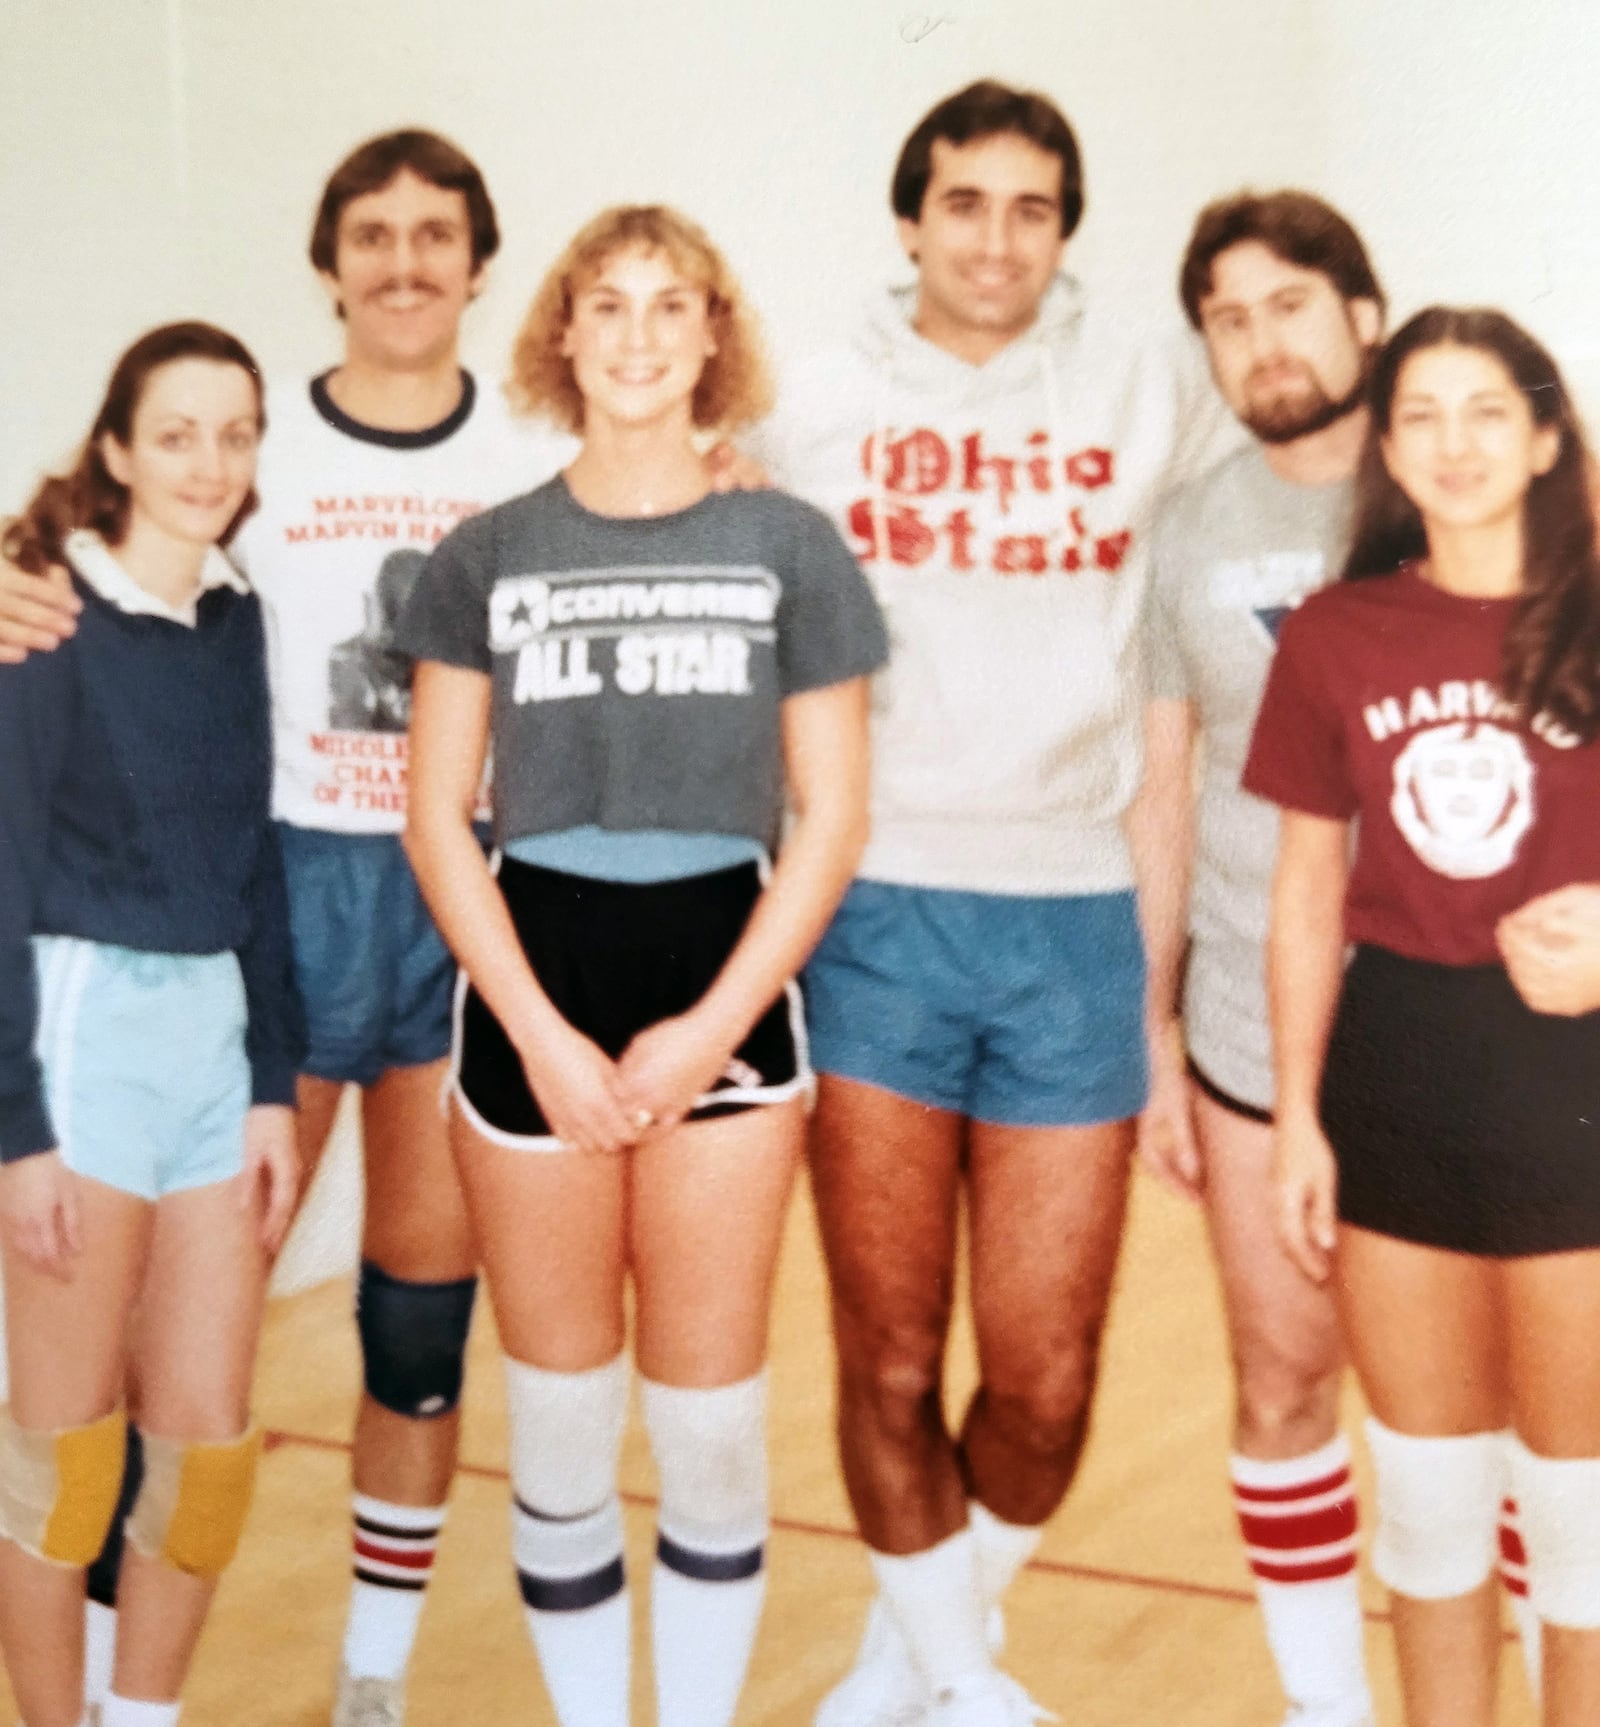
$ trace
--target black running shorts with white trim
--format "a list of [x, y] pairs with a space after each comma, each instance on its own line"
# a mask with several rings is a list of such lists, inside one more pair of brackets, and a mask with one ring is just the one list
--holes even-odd
[[1360, 946], [1346, 972], [1324, 1065], [1320, 1115], [1339, 1167], [1339, 1214], [1345, 1222], [1404, 1240], [1480, 1256], [1512, 1257], [1600, 1246], [1600, 1011], [1576, 1018], [1539, 1014], [1525, 1005], [1501, 966], [1449, 966], [1414, 960], [1377, 947]]
[[[608, 882], [500, 859], [497, 881], [529, 964], [558, 1013], [614, 1059], [647, 1027], [688, 1011], [704, 996], [739, 940], [763, 884], [756, 863], [680, 880], [647, 884]], [[454, 1093], [472, 1127], [499, 1144], [535, 1151], [562, 1150], [529, 1087], [520, 1058], [502, 1028], [463, 973], [457, 989], [453, 1051]], [[798, 990], [791, 982], [754, 1027], [687, 1120], [710, 1119], [806, 1094], [812, 1084]]]

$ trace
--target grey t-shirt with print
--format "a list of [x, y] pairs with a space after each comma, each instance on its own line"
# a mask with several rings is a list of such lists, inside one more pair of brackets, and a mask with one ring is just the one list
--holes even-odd
[[1271, 1108], [1273, 1080], [1263, 957], [1278, 829], [1278, 809], [1242, 790], [1239, 783], [1281, 620], [1305, 597], [1338, 574], [1348, 547], [1354, 484], [1298, 486], [1276, 476], [1254, 442], [1169, 498], [1154, 533], [1146, 643], [1151, 696], [1192, 701], [1203, 741], [1189, 925], [1192, 942], [1184, 999], [1185, 1035], [1194, 1061], [1221, 1089], [1258, 1108]]
[[454, 530], [433, 552], [403, 612], [397, 642], [409, 655], [491, 673], [496, 842], [583, 826], [733, 834], [774, 846], [784, 797], [779, 708], [784, 697], [872, 673], [887, 655], [883, 623], [864, 577], [827, 518], [802, 501], [776, 490], [713, 493], [687, 509], [660, 517], [608, 518], [583, 508], [560, 476], [532, 492], [481, 513]]

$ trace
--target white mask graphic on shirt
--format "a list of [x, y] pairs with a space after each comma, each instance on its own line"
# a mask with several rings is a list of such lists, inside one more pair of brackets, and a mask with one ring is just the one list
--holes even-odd
[[1507, 869], [1533, 819], [1532, 767], [1520, 736], [1493, 723], [1467, 721], [1429, 727], [1414, 735], [1393, 764], [1394, 788], [1390, 809], [1399, 828], [1418, 856], [1437, 873], [1459, 880], [1482, 879]]

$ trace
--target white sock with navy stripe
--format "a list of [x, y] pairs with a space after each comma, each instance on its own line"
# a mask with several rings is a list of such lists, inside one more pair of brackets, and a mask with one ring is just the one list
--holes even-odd
[[642, 1380], [643, 1411], [661, 1482], [657, 1554], [652, 1580], [652, 1627], [658, 1727], [728, 1727], [734, 1716], [757, 1631], [765, 1590], [765, 1544], [768, 1533], [764, 1373], [734, 1384], [702, 1390]]
[[1293, 1460], [1261, 1461], [1234, 1455], [1229, 1462], [1239, 1519], [1273, 1657], [1293, 1715], [1298, 1710], [1308, 1721], [1353, 1727], [1374, 1717], [1364, 1664], [1364, 1638], [1357, 1577], [1357, 1516], [1347, 1439], [1341, 1433], [1324, 1446]]
[[563, 1727], [627, 1727], [629, 1716], [631, 1614], [622, 1554], [623, 1534], [620, 1503], [614, 1494], [592, 1512], [560, 1517], [544, 1514], [517, 1499], [513, 1508], [513, 1549], [527, 1620], [556, 1715]]
[[631, 1616], [623, 1558], [623, 1527], [616, 1477], [630, 1381], [628, 1358], [622, 1355], [596, 1368], [564, 1373], [506, 1358], [513, 1508], [513, 1551], [529, 1629], [560, 1727], [628, 1727], [631, 1665]]
[[414, 1643], [423, 1602], [447, 1508], [407, 1506], [356, 1493], [352, 1497], [354, 1582], [343, 1650], [343, 1666], [352, 1676], [397, 1680], [403, 1675]]

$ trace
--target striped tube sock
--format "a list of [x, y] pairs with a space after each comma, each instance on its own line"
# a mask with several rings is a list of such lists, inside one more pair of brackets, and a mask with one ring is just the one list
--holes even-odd
[[445, 1506], [422, 1508], [395, 1504], [357, 1493], [353, 1497], [354, 1584], [343, 1652], [344, 1667], [351, 1676], [397, 1680], [403, 1675], [414, 1643], [424, 1597], [446, 1513]]
[[1300, 1458], [1266, 1462], [1233, 1455], [1230, 1468], [1240, 1524], [1273, 1657], [1292, 1712], [1321, 1723], [1361, 1723], [1374, 1715], [1364, 1666], [1364, 1643], [1357, 1574], [1357, 1516], [1347, 1439], [1342, 1435]]
[[1520, 1530], [1516, 1501], [1508, 1496], [1502, 1503], [1499, 1530], [1499, 1573], [1507, 1594], [1520, 1641], [1531, 1694], [1536, 1702], [1542, 1697], [1542, 1625], [1529, 1597], [1527, 1557]]
[[631, 1615], [622, 1554], [623, 1532], [620, 1502], [613, 1494], [593, 1511], [571, 1515], [549, 1515], [516, 1498], [513, 1505], [513, 1550], [528, 1626], [560, 1727], [629, 1727]]

